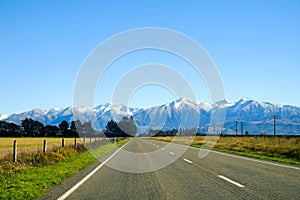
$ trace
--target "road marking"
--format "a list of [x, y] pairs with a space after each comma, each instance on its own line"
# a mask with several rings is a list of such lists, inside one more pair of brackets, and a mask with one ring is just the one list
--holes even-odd
[[165, 150], [165, 148], [162, 148], [162, 150]]
[[123, 148], [133, 140], [130, 140], [130, 141], [126, 143], [126, 144], [121, 147], [115, 152], [110, 156], [96, 168], [91, 172], [75, 185], [71, 188], [63, 195], [59, 198], [56, 200], [63, 200], [65, 199], [77, 189], [84, 183], [92, 176], [102, 167], [114, 156]]
[[300, 170], [300, 168], [298, 167], [287, 165], [279, 164], [271, 162], [264, 161], [250, 158], [240, 156], [236, 155], [228, 154], [230, 153], [219, 152], [214, 150], [210, 150], [201, 148], [193, 147], [188, 147], [190, 148], [202, 151], [210, 151], [217, 154], [223, 155], [234, 158], [248, 160], [246, 161], [251, 161], [260, 163], [265, 164], [276, 166], [286, 168], [298, 170]]
[[191, 163], [193, 162], [189, 160], [184, 158], [183, 160], [189, 163]]
[[265, 161], [258, 160], [245, 157], [233, 155], [221, 152], [219, 152], [212, 150], [213, 153], [214, 151], [214, 153], [223, 155], [239, 159], [243, 159], [245, 160], [252, 161], [260, 163], [265, 164], [276, 166], [287, 168], [293, 169], [300, 170], [300, 168], [298, 167], [297, 167], [286, 165], [279, 164]]
[[241, 184], [234, 181], [228, 178], [221, 175], [218, 175], [218, 177], [231, 183], [241, 188], [245, 187], [246, 186], [242, 185]]
[[160, 148], [158, 147], [160, 146], [156, 145], [157, 148]]
[[174, 155], [174, 153], [172, 152], [168, 152], [172, 155]]
[[[250, 161], [256, 162], [264, 164], [276, 166], [286, 168], [298, 170], [300, 170], [300, 167], [293, 166], [281, 164], [279, 164], [271, 162], [259, 160], [245, 157], [234, 155], [226, 153], [220, 152], [214, 150], [210, 150], [201, 148], [192, 147], [188, 147], [188, 148], [195, 149], [199, 151], [199, 150], [202, 151], [210, 151], [217, 154], [223, 155], [234, 158], [241, 159], [245, 160]], [[177, 145], [183, 146], [186, 147], [186, 145], [172, 143], [172, 144]]]

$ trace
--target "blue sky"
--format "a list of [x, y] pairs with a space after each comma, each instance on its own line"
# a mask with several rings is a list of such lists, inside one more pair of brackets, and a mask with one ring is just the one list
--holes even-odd
[[[300, 72], [300, 1], [181, 1], [73, 1], [69, 0], [61, 1], [20, 1], [0, 0], [0, 42], [1, 94], [0, 114], [26, 111], [35, 108], [49, 109], [55, 107], [66, 107], [72, 105], [72, 95], [77, 74], [83, 61], [95, 47], [106, 39], [120, 32], [136, 28], [149, 27], [159, 27], [171, 29], [185, 34], [197, 41], [208, 53], [215, 63], [223, 79], [227, 99], [236, 101], [243, 97], [247, 97], [262, 101], [268, 101], [274, 103], [300, 105]], [[194, 89], [198, 101], [211, 101], [201, 77], [195, 77], [188, 65], [178, 58], [160, 52], [142, 51], [120, 59], [111, 68], [99, 83], [95, 98], [95, 105], [111, 101], [113, 86], [126, 71], [137, 65], [150, 62], [168, 64], [187, 78]], [[145, 87], [135, 92], [128, 105], [136, 107], [148, 107], [154, 104], [161, 104], [176, 99], [174, 95], [165, 89], [156, 85]]]

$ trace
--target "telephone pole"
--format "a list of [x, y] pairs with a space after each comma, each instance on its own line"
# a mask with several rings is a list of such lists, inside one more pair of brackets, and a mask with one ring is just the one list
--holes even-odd
[[276, 136], [276, 115], [272, 116], [274, 117], [274, 136]]
[[236, 119], [236, 127], [235, 132], [236, 130], [236, 136], [238, 133], [238, 121]]
[[221, 127], [220, 131], [220, 134], [223, 135], [223, 126], [222, 123], [220, 129]]
[[240, 122], [241, 126], [241, 135], [243, 135], [243, 123], [245, 122]]

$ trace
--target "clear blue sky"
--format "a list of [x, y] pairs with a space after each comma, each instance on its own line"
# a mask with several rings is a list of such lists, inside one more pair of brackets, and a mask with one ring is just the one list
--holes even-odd
[[[80, 66], [91, 50], [107, 38], [120, 32], [135, 28], [150, 27], [160, 27], [172, 29], [183, 33], [191, 37], [204, 47], [216, 64], [221, 74], [225, 87], [227, 99], [235, 101], [243, 97], [247, 97], [262, 101], [268, 101], [274, 103], [300, 105], [300, 1], [262, 1], [258, 0], [240, 1], [155, 1], [88, 1], [64, 0], [22, 1], [0, 0], [0, 49], [1, 87], [0, 114], [20, 112], [35, 108], [49, 109], [55, 107], [66, 107], [72, 105], [72, 97], [75, 79]], [[169, 55], [152, 51], [136, 53], [115, 63], [111, 70], [103, 80], [117, 81], [125, 70], [135, 65], [150, 62], [163, 63]], [[136, 107], [148, 107], [154, 104], [159, 104], [174, 100], [174, 95], [157, 86], [148, 86], [136, 92], [129, 105]], [[95, 99], [96, 105], [110, 101], [113, 88], [107, 81], [105, 85], [99, 85]], [[169, 64], [174, 66], [177, 71], [188, 73], [187, 67], [180, 59], [172, 58]], [[196, 94], [198, 101], [210, 101], [207, 93], [201, 89]], [[188, 79], [193, 86], [199, 84], [199, 88], [204, 88], [203, 81], [192, 76]]]

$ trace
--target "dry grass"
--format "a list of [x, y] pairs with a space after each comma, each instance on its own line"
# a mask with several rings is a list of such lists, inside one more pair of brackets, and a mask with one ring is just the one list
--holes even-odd
[[[76, 148], [74, 145], [74, 138], [65, 138], [64, 147], [62, 147], [62, 138], [47, 138], [47, 150], [45, 153], [42, 151], [44, 138], [16, 138], [18, 146], [22, 146], [17, 148], [18, 149], [17, 156], [17, 161], [13, 163], [12, 148], [13, 144], [10, 149], [6, 147], [6, 143], [13, 143], [14, 139], [10, 138], [0, 138], [2, 144], [5, 148], [1, 148], [0, 151], [2, 155], [2, 159], [0, 159], [0, 174], [9, 174], [14, 173], [23, 169], [29, 168], [41, 165], [50, 165], [58, 162], [66, 158], [73, 157], [75, 154], [84, 152], [90, 149], [95, 149], [101, 146], [114, 142], [114, 140], [103, 139], [97, 138], [89, 138], [85, 139], [85, 146], [83, 139], [76, 139]], [[5, 152], [6, 149], [10, 151]], [[119, 137], [118, 140], [122, 140]], [[37, 142], [43, 143], [41, 144]]]
[[204, 144], [208, 146], [213, 146], [216, 148], [236, 151], [241, 152], [258, 154], [259, 155], [274, 157], [279, 158], [290, 158], [300, 160], [300, 137], [233, 137], [220, 137], [210, 136], [205, 138], [205, 136], [196, 136], [194, 137], [157, 137], [153, 138], [156, 139], [170, 142], [174, 142], [183, 144], [198, 145], [202, 145]]
[[[0, 138], [0, 160], [4, 158], [9, 155], [11, 155], [13, 150], [13, 141], [16, 140], [17, 142], [17, 154], [21, 155], [23, 153], [37, 153], [42, 151], [43, 149], [43, 143], [44, 139], [46, 139], [47, 143], [47, 149], [52, 149], [56, 147], [60, 147], [62, 144], [62, 138], [4, 138]], [[74, 144], [74, 138], [65, 138], [64, 140], [65, 146], [75, 145]], [[77, 139], [77, 144], [81, 144], [83, 143], [82, 139]]]

